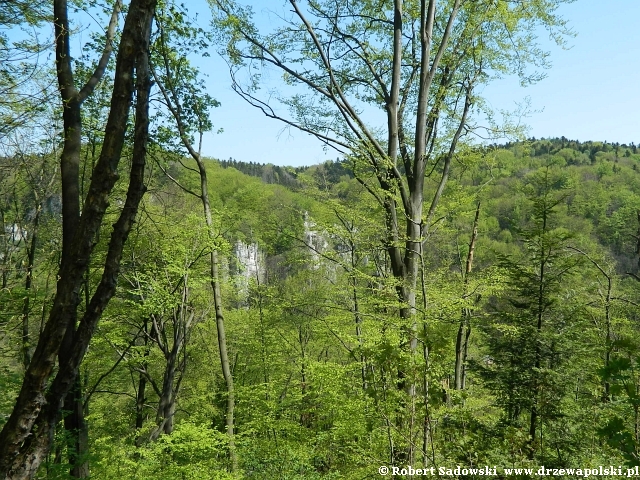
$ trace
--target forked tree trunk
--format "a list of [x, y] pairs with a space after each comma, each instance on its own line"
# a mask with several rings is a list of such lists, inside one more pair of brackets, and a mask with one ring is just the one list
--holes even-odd
[[166, 362], [165, 371], [163, 375], [163, 381], [156, 414], [156, 420], [157, 426], [152, 432], [150, 436], [150, 440], [155, 441], [160, 434], [169, 434], [173, 431], [176, 396], [174, 390], [174, 385], [176, 374], [176, 360], [174, 355], [170, 355]]
[[[93, 76], [81, 91], [76, 88], [70, 52], [70, 35], [67, 0], [54, 0], [54, 19], [56, 39], [56, 69], [63, 110], [64, 143], [60, 161], [62, 201], [62, 263], [73, 261], [72, 243], [80, 215], [79, 174], [82, 140], [82, 128], [81, 105], [102, 78], [112, 49], [111, 45], [115, 31], [119, 9], [119, 1], [115, 6], [108, 29], [106, 43], [102, 58]], [[77, 478], [86, 478], [90, 474], [86, 457], [88, 450], [88, 433], [84, 414], [81, 382], [77, 379], [64, 402], [63, 409], [66, 413], [64, 423], [69, 441], [67, 445], [71, 476]], [[74, 341], [77, 318], [75, 311], [70, 311], [59, 357], [59, 364], [66, 363]]]
[[[398, 427], [408, 441], [406, 447], [397, 449], [396, 464], [415, 464], [416, 422], [416, 375], [415, 370], [417, 347], [416, 289], [423, 242], [426, 231], [448, 177], [448, 167], [460, 134], [461, 127], [454, 137], [449, 154], [445, 160], [445, 165], [440, 186], [432, 200], [428, 218], [423, 221], [424, 186], [426, 165], [428, 160], [427, 145], [435, 130], [433, 123], [440, 112], [438, 101], [429, 108], [430, 91], [461, 2], [456, 0], [451, 11], [436, 55], [432, 58], [431, 52], [436, 12], [436, 0], [421, 0], [420, 29], [420, 53], [419, 79], [414, 140], [415, 144], [413, 159], [406, 152], [406, 146], [400, 143], [402, 128], [404, 105], [400, 100], [400, 87], [402, 71], [403, 33], [402, 17], [403, 0], [394, 0], [394, 30], [392, 80], [390, 92], [387, 102], [388, 144], [386, 155], [391, 166], [377, 172], [381, 187], [388, 194], [384, 203], [387, 219], [387, 249], [391, 263], [393, 275], [398, 282], [397, 293], [401, 303], [400, 316], [405, 322], [405, 339], [410, 355], [409, 371], [398, 371], [399, 387], [405, 391], [408, 398], [404, 418], [400, 417]], [[406, 183], [397, 170], [397, 159], [399, 150], [402, 154], [406, 177]], [[398, 206], [393, 196], [400, 195], [404, 226], [398, 220]], [[461, 122], [462, 127], [466, 120], [466, 110]], [[423, 392], [426, 401], [428, 392]], [[443, 90], [447, 85], [440, 85]], [[404, 242], [404, 249], [399, 245]]]
[[[63, 401], [76, 381], [78, 370], [99, 319], [115, 291], [123, 248], [137, 212], [137, 208], [144, 192], [144, 172], [149, 119], [148, 114], [149, 87], [148, 56], [151, 21], [155, 11], [156, 0], [132, 0], [129, 8], [120, 42], [111, 105], [102, 152], [93, 173], [82, 216], [77, 222], [70, 249], [74, 260], [62, 259], [56, 293], [48, 320], [40, 337], [11, 415], [0, 433], [0, 478], [15, 479], [32, 478], [50, 450], [56, 425], [60, 417]], [[95, 236], [101, 226], [111, 192], [118, 177], [117, 170], [121, 155], [134, 87], [134, 70], [136, 71], [137, 95], [133, 156], [127, 197], [119, 217], [114, 225], [105, 260], [102, 277], [74, 336], [69, 354], [63, 360], [58, 355], [66, 331], [73, 324], [79, 302], [79, 294], [92, 254]], [[79, 95], [90, 93], [93, 79], [100, 75], [95, 75]], [[58, 357], [59, 363], [56, 377], [50, 381]]]
[[173, 343], [169, 344], [167, 339], [171, 336], [167, 334], [165, 323], [153, 316], [152, 338], [162, 351], [165, 358], [165, 365], [162, 384], [160, 388], [148, 377], [159, 398], [156, 413], [156, 426], [151, 433], [150, 440], [154, 441], [162, 434], [171, 434], [174, 427], [174, 418], [178, 394], [186, 366], [186, 356], [184, 352], [188, 338], [195, 316], [195, 312], [187, 308], [188, 296], [188, 288], [186, 274], [183, 278], [183, 304], [172, 312], [172, 329]]
[[[210, 0], [228, 18], [234, 18], [231, 41], [236, 43], [238, 35], [250, 45], [250, 51], [238, 50], [240, 58], [253, 61], [258, 59], [281, 70], [320, 96], [335, 108], [335, 112], [349, 131], [349, 135], [336, 134], [336, 139], [324, 130], [315, 130], [304, 121], [293, 122], [281, 116], [266, 103], [234, 82], [234, 89], [250, 103], [259, 108], [269, 117], [279, 119], [308, 133], [352, 156], [356, 166], [361, 159], [367, 163], [363, 176], [353, 169], [358, 182], [375, 197], [384, 210], [386, 231], [385, 246], [391, 264], [403, 327], [400, 347], [408, 353], [408, 361], [397, 370], [396, 386], [404, 392], [404, 404], [399, 408], [395, 430], [398, 435], [392, 464], [415, 464], [416, 422], [418, 320], [416, 316], [416, 289], [422, 246], [447, 181], [453, 154], [466, 125], [466, 117], [472, 103], [471, 90], [478, 72], [467, 71], [468, 77], [463, 80], [460, 66], [466, 53], [456, 45], [454, 54], [445, 56], [462, 0], [442, 1], [441, 14], [436, 15], [436, 0], [419, 1], [420, 24], [404, 28], [403, 20], [412, 16], [404, 12], [404, 0], [393, 0], [393, 14], [383, 13], [378, 20], [381, 26], [390, 24], [389, 17], [393, 18], [392, 55], [390, 68], [378, 69], [376, 62], [371, 60], [368, 42], [355, 38], [353, 32], [341, 30], [339, 18], [356, 13], [323, 10], [323, 5], [316, 5], [311, 9], [330, 26], [317, 31], [314, 22], [307, 19], [297, 0], [288, 0], [297, 20], [290, 22], [293, 29], [300, 29], [305, 36], [305, 49], [314, 49], [311, 64], [317, 66], [320, 73], [297, 69], [297, 59], [289, 58], [257, 34], [251, 26], [238, 21], [227, 2]], [[387, 124], [386, 146], [380, 142], [350, 101], [351, 85], [348, 71], [333, 68], [340, 60], [335, 43], [362, 59], [362, 69], [371, 73], [371, 86], [384, 101]], [[458, 127], [450, 141], [450, 151], [443, 155], [443, 171], [437, 188], [431, 200], [428, 215], [423, 219], [424, 189], [427, 163], [431, 161], [441, 113], [454, 90], [465, 103]], [[403, 124], [409, 118], [415, 118], [415, 133], [406, 139]], [[375, 177], [380, 190], [370, 185], [371, 176]], [[441, 81], [434, 89], [434, 81], [439, 73]], [[411, 13], [419, 6], [411, 2]], [[331, 41], [321, 38], [327, 31]], [[436, 29], [436, 17], [443, 22]], [[404, 111], [415, 106], [416, 112]], [[404, 52], [412, 56], [403, 60]], [[434, 43], [434, 36], [438, 37], [439, 43]]]

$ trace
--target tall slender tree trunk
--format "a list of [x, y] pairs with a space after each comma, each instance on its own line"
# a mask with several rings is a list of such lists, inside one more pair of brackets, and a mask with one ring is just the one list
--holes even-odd
[[[465, 306], [462, 310], [461, 319], [456, 340], [456, 355], [454, 379], [454, 390], [464, 390], [466, 381], [466, 365], [469, 339], [471, 332], [470, 317], [471, 319], [471, 309]], [[480, 210], [480, 202], [478, 204], [475, 215], [470, 243], [464, 273], [464, 280], [463, 296], [466, 300], [468, 294], [469, 278], [472, 268], [476, 241], [478, 233], [478, 226]]]
[[[362, 333], [362, 318], [359, 307], [359, 302], [357, 292], [357, 280], [353, 274], [350, 279], [352, 291], [353, 312], [354, 316], [356, 337], [360, 351], [359, 360], [361, 365], [361, 369], [362, 391], [367, 391], [367, 377], [366, 370], [367, 360], [363, 352], [364, 344]], [[355, 268], [354, 262], [352, 262], [352, 268]]]
[[[237, 472], [237, 460], [235, 444], [234, 419], [235, 405], [235, 394], [234, 383], [228, 353], [226, 335], [219, 275], [219, 265], [217, 249], [213, 248], [210, 254], [210, 282], [213, 293], [220, 360], [227, 392], [227, 403], [225, 421], [227, 434], [229, 442], [229, 454], [233, 473]], [[208, 187], [206, 169], [199, 152], [196, 152], [195, 159], [198, 165], [201, 182], [201, 188], [200, 193], [206, 222], [211, 240], [213, 240], [213, 225], [212, 216], [208, 193]]]
[[[225, 425], [229, 443], [229, 454], [232, 472], [236, 472], [238, 467], [235, 443], [234, 423], [235, 403], [235, 394], [234, 383], [227, 345], [225, 323], [219, 274], [218, 250], [214, 247], [210, 254], [210, 283], [213, 295], [218, 341], [218, 346], [223, 376], [225, 382], [227, 401], [225, 419]], [[200, 192], [198, 196], [202, 202], [205, 219], [211, 241], [214, 242], [213, 222], [208, 190], [207, 174], [204, 162], [201, 156], [200, 147], [196, 151], [188, 135], [180, 113], [181, 109], [179, 97], [170, 85], [164, 85], [154, 73], [155, 78], [170, 111], [175, 120], [183, 144], [192, 158], [196, 161], [200, 177]], [[170, 78], [172, 74], [167, 67], [166, 75]], [[202, 142], [202, 136], [204, 132], [200, 131], [200, 146]]]
[[[235, 405], [235, 394], [234, 383], [228, 353], [223, 311], [218, 268], [218, 252], [214, 249], [210, 255], [210, 261], [211, 285], [213, 290], [219, 351], [223, 375], [227, 391], [227, 403], [225, 420], [226, 426], [226, 430], [229, 441], [229, 453], [233, 472], [237, 472], [237, 460], [235, 444], [234, 419]], [[207, 219], [207, 223], [211, 233], [212, 223], [207, 193], [207, 199], [205, 209]], [[205, 189], [206, 187], [206, 176], [205, 178]]]
[[536, 450], [535, 445], [536, 436], [539, 413], [538, 409], [540, 392], [539, 391], [538, 373], [541, 366], [541, 337], [543, 325], [543, 319], [545, 292], [545, 269], [546, 265], [544, 236], [547, 231], [547, 212], [545, 208], [542, 218], [542, 233], [540, 251], [538, 298], [537, 297], [536, 320], [535, 355], [534, 362], [534, 387], [531, 410], [530, 409], [529, 442], [529, 458], [533, 458]]
[[[210, 282], [213, 293], [220, 360], [227, 392], [227, 403], [225, 419], [227, 436], [229, 441], [229, 454], [233, 473], [238, 469], [235, 443], [234, 421], [235, 403], [235, 395], [234, 382], [228, 354], [224, 316], [222, 305], [222, 298], [220, 286], [218, 252], [214, 247], [210, 254]], [[197, 154], [194, 157], [198, 165], [200, 176], [200, 192], [206, 223], [211, 241], [213, 241], [213, 223], [208, 191], [206, 168], [199, 152], [190, 150]]]
[[27, 252], [27, 273], [25, 281], [25, 295], [23, 303], [22, 320], [22, 360], [25, 371], [27, 370], [31, 359], [30, 352], [30, 339], [29, 326], [30, 308], [31, 290], [33, 279], [33, 272], [35, 260], [35, 255], [37, 243], [39, 222], [42, 209], [41, 203], [36, 206], [36, 214], [32, 226], [32, 232], [30, 241]]

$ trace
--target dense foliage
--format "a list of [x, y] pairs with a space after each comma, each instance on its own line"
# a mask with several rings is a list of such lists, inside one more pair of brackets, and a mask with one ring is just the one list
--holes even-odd
[[[104, 315], [81, 370], [90, 441], [89, 463], [94, 478], [228, 478], [227, 438], [224, 433], [225, 388], [218, 364], [216, 333], [207, 281], [206, 252], [213, 247], [223, 254], [223, 295], [227, 317], [227, 335], [236, 388], [236, 445], [241, 475], [256, 478], [374, 478], [378, 465], [387, 464], [399, 432], [394, 426], [405, 395], [394, 372], [401, 366], [421, 378], [421, 407], [427, 421], [420, 429], [420, 465], [589, 467], [604, 464], [638, 466], [638, 371], [636, 213], [640, 192], [637, 169], [640, 157], [634, 146], [533, 139], [527, 142], [472, 149], [459, 155], [422, 268], [420, 344], [429, 355], [411, 359], [401, 347], [397, 296], [380, 241], [377, 205], [341, 162], [329, 162], [297, 171], [281, 169], [296, 180], [292, 189], [242, 174], [247, 165], [206, 160], [216, 236], [209, 241], [202, 218], [194, 214], [198, 202], [160, 173], [154, 176], [125, 253], [118, 294]], [[1, 420], [9, 412], [22, 375], [25, 346], [22, 327], [26, 311], [31, 317], [29, 339], [38, 335], [39, 319], [50, 305], [60, 231], [58, 193], [47, 184], [48, 157], [35, 154], [29, 164], [5, 157], [3, 165], [19, 165], [2, 180], [2, 303]], [[453, 389], [457, 326], [467, 314], [470, 328], [464, 389]], [[168, 373], [172, 375], [172, 433], [157, 436], [160, 403]], [[65, 435], [61, 430], [41, 476], [64, 478]], [[42, 208], [30, 288], [25, 290], [35, 208]], [[472, 269], [464, 276], [476, 205], [481, 204]], [[186, 189], [196, 188], [198, 177], [187, 169], [175, 170], [175, 177]], [[42, 165], [43, 185], [34, 190], [28, 165]], [[85, 288], [92, 290], [100, 272], [93, 272]], [[267, 166], [252, 170], [262, 178]]]

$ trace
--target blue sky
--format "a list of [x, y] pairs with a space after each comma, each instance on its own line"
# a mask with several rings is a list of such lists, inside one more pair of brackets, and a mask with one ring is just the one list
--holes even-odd
[[[512, 109], [526, 97], [530, 97], [532, 109], [538, 111], [525, 121], [530, 127], [530, 137], [566, 137], [572, 139], [640, 144], [640, 29], [637, 25], [640, 18], [640, 0], [578, 0], [561, 7], [561, 12], [577, 35], [567, 41], [569, 48], [563, 50], [542, 36], [541, 44], [551, 52], [552, 68], [546, 72], [548, 77], [532, 87], [521, 88], [516, 78], [503, 79], [485, 88], [483, 95], [495, 109]], [[224, 133], [208, 136], [202, 146], [205, 155], [221, 159], [234, 158], [238, 160], [283, 165], [308, 165], [337, 157], [333, 151], [325, 152], [321, 144], [306, 134], [292, 130], [283, 130], [283, 125], [266, 117], [260, 112], [247, 104], [232, 91], [226, 65], [215, 53], [212, 57], [196, 62], [209, 76], [208, 83], [211, 94], [221, 102], [221, 106], [213, 111], [212, 119], [216, 129], [222, 128]], [[205, 0], [195, 0], [188, 4], [191, 15], [197, 14], [198, 23], [205, 28], [210, 16]], [[284, 0], [253, 1], [256, 10], [282, 7]]]

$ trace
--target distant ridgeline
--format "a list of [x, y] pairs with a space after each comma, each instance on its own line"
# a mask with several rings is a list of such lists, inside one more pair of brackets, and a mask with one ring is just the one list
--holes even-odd
[[290, 188], [295, 188], [300, 187], [300, 182], [296, 179], [299, 173], [309, 168], [307, 167], [283, 167], [271, 164], [264, 164], [249, 162], [238, 161], [231, 158], [227, 160], [219, 160], [220, 165], [224, 168], [233, 168], [247, 175], [255, 177], [261, 178], [264, 183], [271, 184], [278, 184]]
[[[538, 139], [534, 137], [522, 142], [508, 142], [504, 144], [498, 144], [479, 146], [478, 150], [485, 153], [497, 150], [508, 150], [513, 152], [516, 158], [527, 156], [532, 157], [552, 156], [556, 155], [564, 158], [568, 165], [580, 165], [595, 164], [598, 159], [614, 161], [619, 158], [629, 158], [635, 155], [640, 155], [637, 145], [633, 142], [627, 144], [593, 141], [586, 141], [570, 140], [563, 136], [559, 138]], [[353, 174], [348, 161], [342, 159], [328, 160], [318, 165], [294, 167], [239, 161], [232, 158], [218, 161], [223, 168], [231, 167], [247, 175], [260, 178], [266, 184], [278, 184], [290, 188], [298, 188], [302, 186], [298, 178], [299, 174], [304, 173], [310, 174], [319, 184], [338, 184], [344, 177], [353, 178]], [[404, 170], [402, 165], [398, 165], [400, 172]]]
[[328, 160], [322, 164], [310, 166], [292, 167], [239, 161], [231, 158], [228, 160], [219, 160], [220, 165], [224, 168], [231, 167], [247, 175], [255, 177], [261, 178], [264, 183], [271, 184], [278, 184], [292, 189], [300, 188], [302, 185], [298, 178], [299, 174], [304, 172], [311, 173], [315, 180], [320, 184], [324, 183], [333, 184], [337, 184], [344, 175], [353, 178], [352, 172], [345, 161], [338, 159], [334, 161]]
[[[525, 146], [528, 147], [528, 152], [529, 156], [536, 157], [544, 155], [552, 155], [566, 153], [561, 150], [573, 150], [582, 154], [580, 161], [576, 161], [579, 157], [575, 155], [571, 158], [575, 161], [568, 161], [569, 164], [574, 164], [587, 163], [583, 160], [588, 159], [591, 163], [595, 163], [599, 157], [598, 154], [610, 160], [620, 157], [624, 157], [628, 158], [638, 153], [638, 146], [633, 142], [627, 144], [593, 141], [581, 142], [577, 140], [570, 140], [563, 136], [559, 138], [543, 139], [545, 138], [537, 139], [533, 137], [524, 142], [509, 142], [504, 145], [493, 145], [489, 148], [500, 148], [509, 150]], [[613, 154], [608, 156], [604, 154]]]

